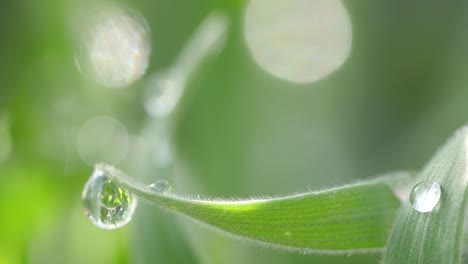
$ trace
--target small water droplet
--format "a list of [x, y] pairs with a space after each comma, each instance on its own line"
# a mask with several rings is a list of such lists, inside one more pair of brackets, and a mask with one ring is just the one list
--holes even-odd
[[436, 207], [440, 200], [441, 194], [441, 188], [439, 183], [431, 181], [424, 181], [417, 184], [412, 190], [410, 196], [410, 202], [414, 209], [422, 213], [430, 212]]
[[154, 191], [164, 193], [173, 193], [173, 188], [169, 183], [168, 181], [161, 179], [160, 179], [150, 185], [149, 188], [153, 190]]
[[120, 187], [117, 183], [112, 180], [102, 171], [98, 169], [95, 169], [94, 173], [87, 182], [82, 193], [82, 200], [85, 212], [85, 213], [94, 225], [104, 229], [115, 229], [123, 226], [130, 222], [137, 206], [137, 199], [132, 193]]

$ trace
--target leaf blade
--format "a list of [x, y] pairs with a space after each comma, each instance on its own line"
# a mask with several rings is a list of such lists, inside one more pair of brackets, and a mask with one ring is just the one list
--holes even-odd
[[194, 219], [224, 233], [265, 246], [270, 247], [305, 253], [324, 254], [348, 254], [381, 251], [384, 246], [397, 211], [401, 203], [392, 190], [392, 183], [401, 180], [402, 176], [384, 177], [367, 182], [316, 192], [311, 192], [283, 197], [231, 201], [221, 200], [214, 200], [192, 199], [175, 195], [168, 195], [151, 191], [146, 186], [134, 181], [124, 174], [111, 166], [101, 165], [99, 169], [104, 171], [126, 188], [143, 198], [161, 207]]
[[459, 130], [455, 135], [434, 157], [422, 171], [418, 177], [419, 181], [427, 180], [437, 182], [441, 185], [442, 193], [438, 206], [432, 211], [428, 213], [420, 213], [413, 209], [410, 204], [403, 205], [391, 234], [383, 263], [460, 263], [462, 239], [462, 232], [464, 219], [468, 178], [466, 162], [467, 156], [467, 143], [468, 127]]

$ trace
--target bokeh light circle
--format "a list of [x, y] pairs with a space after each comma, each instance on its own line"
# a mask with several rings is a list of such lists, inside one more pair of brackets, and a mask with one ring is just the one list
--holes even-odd
[[339, 68], [346, 60], [351, 50], [352, 36], [351, 24], [347, 11], [340, 0], [250, 0], [246, 10], [244, 21], [244, 33], [246, 43], [254, 59], [264, 70], [277, 77], [295, 83], [308, 83], [320, 80]]
[[90, 15], [90, 20], [85, 25], [82, 30], [81, 39], [81, 49], [77, 61], [78, 67], [81, 72], [103, 86], [115, 88], [121, 88], [129, 85], [143, 76], [148, 66], [151, 49], [150, 33], [147, 25], [143, 17], [135, 11], [114, 6], [106, 6], [105, 8], [101, 8]]

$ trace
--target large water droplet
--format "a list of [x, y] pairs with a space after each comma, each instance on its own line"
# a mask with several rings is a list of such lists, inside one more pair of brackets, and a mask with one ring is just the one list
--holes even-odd
[[95, 169], [94, 173], [87, 182], [82, 193], [82, 200], [85, 211], [86, 214], [94, 225], [104, 229], [115, 229], [123, 226], [130, 222], [137, 206], [137, 199], [133, 194], [122, 188], [118, 184], [112, 180], [102, 171], [98, 169]]
[[410, 196], [410, 202], [414, 209], [422, 213], [430, 212], [436, 207], [440, 200], [441, 194], [441, 189], [440, 185], [436, 182], [430, 181], [424, 181], [417, 184], [412, 190]]
[[173, 188], [169, 183], [168, 181], [161, 179], [153, 183], [148, 187], [154, 191], [159, 192], [167, 194], [169, 193], [173, 193]]

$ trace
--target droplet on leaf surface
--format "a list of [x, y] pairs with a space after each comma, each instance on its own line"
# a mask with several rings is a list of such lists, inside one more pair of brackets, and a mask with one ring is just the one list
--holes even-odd
[[423, 213], [430, 212], [436, 207], [440, 200], [441, 196], [441, 188], [439, 183], [431, 181], [424, 181], [417, 184], [412, 190], [410, 196], [410, 202], [413, 208], [419, 212]]
[[173, 188], [169, 183], [168, 181], [160, 179], [150, 185], [149, 187], [154, 191], [162, 193], [173, 193]]
[[115, 229], [123, 226], [130, 222], [137, 206], [137, 199], [133, 194], [121, 187], [101, 170], [96, 169], [85, 185], [82, 194], [82, 200], [85, 212], [92, 223], [98, 227], [105, 229]]

